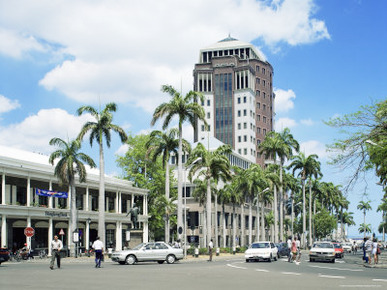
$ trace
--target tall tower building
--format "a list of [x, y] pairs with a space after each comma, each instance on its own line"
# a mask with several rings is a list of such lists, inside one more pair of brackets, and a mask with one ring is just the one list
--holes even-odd
[[194, 90], [200, 92], [205, 96], [205, 100], [202, 104], [205, 110], [206, 120], [209, 126], [205, 127], [203, 121], [198, 121], [194, 135], [195, 142], [214, 136], [225, 144], [229, 144], [238, 153], [252, 162], [262, 164], [265, 158], [258, 153], [257, 147], [269, 131], [273, 130], [274, 124], [274, 113], [273, 68], [265, 59], [261, 52], [256, 49], [252, 44], [239, 41], [233, 38], [229, 37], [200, 50], [199, 62], [195, 65], [194, 74]]

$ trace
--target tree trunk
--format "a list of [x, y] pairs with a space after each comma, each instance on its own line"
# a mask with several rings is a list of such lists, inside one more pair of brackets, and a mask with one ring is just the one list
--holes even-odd
[[232, 223], [233, 227], [233, 231], [232, 246], [232, 248], [233, 252], [236, 248], [236, 216], [235, 205], [233, 205], [233, 219]]
[[245, 246], [245, 220], [244, 207], [244, 203], [242, 203], [241, 210], [241, 231], [240, 246]]
[[277, 186], [274, 186], [274, 199], [273, 203], [274, 219], [274, 240], [273, 238], [274, 243], [278, 243], [278, 205], [277, 190]]
[[302, 183], [303, 201], [303, 226], [302, 239], [301, 244], [304, 249], [305, 249], [305, 241], [306, 223], [306, 208], [305, 201], [306, 203], [305, 196], [305, 181], [303, 178]]
[[[182, 207], [182, 124], [179, 120], [179, 137], [178, 158], [178, 191], [177, 202], [178, 200], [177, 209], [177, 228], [178, 230], [183, 228]], [[178, 234], [178, 237], [181, 241], [181, 234]]]
[[[167, 159], [166, 166], [165, 165], [166, 169], [165, 179], [166, 177], [165, 184], [165, 194], [167, 202], [169, 203], [170, 194], [169, 169], [169, 163]], [[167, 208], [166, 207], [166, 211], [165, 230], [165, 242], [168, 243], [169, 243], [170, 238], [169, 237], [170, 230], [169, 227], [169, 216]]]
[[265, 241], [266, 240], [265, 227], [265, 222], [264, 207], [265, 203], [263, 202], [261, 202], [261, 221], [262, 223], [261, 228], [262, 232], [261, 237], [262, 241]]
[[207, 215], [206, 213], [207, 219], [207, 242], [206, 246], [208, 246], [208, 244], [211, 240], [212, 233], [212, 229], [211, 210], [211, 180], [209, 179], [207, 179], [207, 190], [206, 201], [206, 205]]
[[225, 249], [226, 245], [226, 219], [225, 215], [226, 215], [225, 209], [225, 205], [223, 203], [222, 207], [223, 213], [222, 223], [223, 231], [223, 246]]
[[250, 199], [249, 206], [249, 245], [253, 244], [252, 243], [252, 202]]
[[215, 233], [214, 237], [215, 241], [214, 246], [215, 244], [215, 248], [217, 248], [219, 247], [218, 238], [218, 207], [217, 196], [215, 193], [215, 197], [214, 208], [215, 206], [214, 213], [214, 223]]
[[310, 180], [309, 193], [309, 245], [311, 248], [312, 244], [312, 212], [312, 184]]
[[104, 249], [106, 249], [106, 243], [105, 222], [105, 194], [104, 173], [104, 153], [102, 141], [102, 137], [99, 146], [100, 152], [99, 156], [100, 168], [100, 179], [99, 190], [98, 209], [99, 212], [98, 217], [98, 236], [100, 237], [100, 241], [104, 244]]
[[76, 252], [76, 248], [72, 238], [73, 233], [76, 231], [78, 222], [77, 219], [76, 198], [76, 191], [75, 186], [74, 177], [70, 177], [69, 179], [71, 195], [70, 206], [70, 229], [69, 234], [71, 235], [70, 242], [70, 255], [75, 257], [77, 253]]
[[260, 227], [259, 210], [259, 203], [257, 199], [256, 214], [256, 241], [260, 241]]
[[284, 242], [284, 205], [283, 207], [284, 201], [283, 182], [283, 162], [281, 159], [280, 164], [280, 178], [279, 197], [279, 216], [280, 220], [279, 239]]

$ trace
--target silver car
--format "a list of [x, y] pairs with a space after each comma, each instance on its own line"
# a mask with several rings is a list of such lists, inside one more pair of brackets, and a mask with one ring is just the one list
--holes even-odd
[[127, 264], [132, 265], [138, 262], [156, 261], [160, 264], [164, 263], [166, 260], [168, 264], [173, 264], [174, 262], [183, 258], [183, 249], [179, 248], [175, 248], [163, 242], [151, 242], [147, 243], [143, 243], [138, 245], [132, 249], [129, 249], [121, 251], [113, 252], [111, 257], [112, 261], [117, 262], [120, 264]]

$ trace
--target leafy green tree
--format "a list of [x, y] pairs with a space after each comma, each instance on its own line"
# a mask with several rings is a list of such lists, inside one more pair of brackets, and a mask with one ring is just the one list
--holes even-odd
[[182, 218], [182, 164], [183, 144], [183, 140], [182, 136], [183, 132], [183, 124], [186, 120], [194, 127], [195, 127], [197, 119], [202, 120], [206, 125], [204, 108], [200, 104], [200, 102], [204, 101], [204, 96], [200, 93], [191, 91], [184, 96], [171, 86], [163, 85], [161, 89], [163, 93], [168, 93], [172, 98], [169, 102], [163, 103], [156, 108], [152, 118], [151, 125], [153, 126], [159, 119], [164, 118], [162, 128], [165, 130], [170, 124], [173, 118], [176, 116], [178, 117], [179, 143], [178, 150], [178, 194], [177, 201], [178, 199], [177, 212], [177, 225], [179, 229], [183, 225]]
[[[364, 238], [366, 237], [366, 233], [369, 231], [365, 231], [364, 225], [366, 225], [366, 212], [372, 209], [371, 204], [370, 206], [370, 201], [360, 201], [358, 205], [357, 204], [357, 209], [361, 210], [363, 213], [364, 218], [363, 227]], [[369, 232], [371, 232], [370, 230]], [[360, 233], [360, 230], [359, 231]]]
[[363, 224], [360, 224], [359, 230], [358, 228], [359, 233], [364, 233], [364, 237], [365, 237], [367, 233], [371, 233], [372, 232], [371, 227], [371, 225], [370, 224], [366, 224], [362, 223]]
[[[176, 138], [178, 135], [178, 130], [174, 128], [164, 133], [164, 132], [158, 130], [151, 132], [150, 136], [146, 144], [146, 147], [151, 158], [154, 163], [158, 157], [161, 157], [163, 166], [165, 169], [165, 196], [168, 201], [170, 197], [170, 177], [169, 160], [172, 152], [176, 156], [178, 153], [179, 140]], [[170, 226], [168, 210], [166, 210], [165, 227], [165, 240], [167, 243], [171, 241], [169, 236], [170, 230]], [[184, 139], [182, 140], [183, 148], [184, 152], [189, 153], [191, 148], [189, 143]]]
[[[127, 180], [132, 181], [134, 187], [144, 188], [149, 190], [148, 198], [149, 220], [149, 228], [150, 238], [156, 240], [164, 240], [164, 215], [174, 212], [169, 204], [171, 202], [176, 199], [176, 188], [172, 187], [170, 193], [170, 201], [163, 200], [161, 196], [165, 196], [165, 173], [161, 158], [157, 158], [157, 161], [152, 161], [148, 156], [145, 144], [149, 141], [150, 135], [148, 134], [142, 134], [136, 136], [129, 134], [127, 143], [128, 145], [128, 149], [124, 156], [117, 156], [117, 164], [122, 170], [122, 177]], [[176, 218], [172, 215], [170, 220], [171, 226], [176, 233]], [[173, 177], [170, 175], [170, 183], [174, 182]]]
[[[70, 191], [70, 234], [76, 231], [78, 222], [77, 220], [76, 199], [75, 176], [78, 175], [80, 182], [85, 182], [87, 174], [84, 162], [92, 168], [97, 167], [91, 157], [83, 153], [79, 152], [81, 145], [79, 141], [75, 140], [67, 142], [59, 138], [52, 138], [49, 143], [50, 145], [59, 147], [60, 148], [52, 152], [49, 158], [49, 163], [54, 165], [56, 159], [60, 159], [55, 166], [54, 173], [62, 183], [69, 185]], [[76, 256], [76, 249], [71, 238], [70, 243], [70, 247], [71, 255]]]
[[199, 142], [196, 147], [192, 151], [187, 163], [192, 166], [189, 173], [189, 179], [192, 180], [193, 175], [197, 174], [198, 178], [203, 178], [207, 183], [206, 207], [207, 223], [207, 239], [205, 242], [206, 245], [211, 239], [212, 226], [211, 219], [211, 183], [217, 183], [218, 180], [221, 180], [225, 182], [231, 179], [231, 172], [230, 163], [226, 155], [232, 152], [230, 145], [223, 145], [219, 147], [214, 151], [209, 151]]
[[105, 244], [106, 235], [105, 234], [105, 177], [104, 154], [103, 139], [105, 139], [107, 147], [110, 147], [111, 141], [111, 131], [118, 133], [122, 143], [124, 143], [127, 139], [127, 135], [121, 127], [112, 123], [113, 119], [113, 112], [116, 112], [118, 106], [114, 103], [108, 103], [102, 111], [96, 109], [91, 106], [82, 106], [77, 111], [78, 115], [82, 115], [84, 112], [91, 114], [95, 121], [89, 121], [85, 123], [80, 132], [77, 139], [81, 141], [87, 133], [90, 133], [89, 141], [91, 146], [93, 145], [93, 140], [97, 142], [99, 146], [99, 159], [100, 171], [98, 207], [99, 212], [98, 219], [98, 234], [102, 242]]
[[317, 213], [316, 214], [314, 218], [315, 224], [315, 234], [317, 239], [321, 239], [326, 237], [332, 233], [332, 232], [336, 227], [336, 222], [337, 224], [336, 218], [329, 213], [329, 211], [324, 208], [319, 212]]

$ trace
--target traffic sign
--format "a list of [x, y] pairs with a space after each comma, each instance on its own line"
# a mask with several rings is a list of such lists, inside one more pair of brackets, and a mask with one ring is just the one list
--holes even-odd
[[60, 229], [59, 235], [65, 235], [64, 230], [62, 229]]
[[34, 232], [35, 232], [33, 228], [31, 227], [27, 227], [24, 229], [24, 233], [26, 237], [30, 237], [34, 236]]

